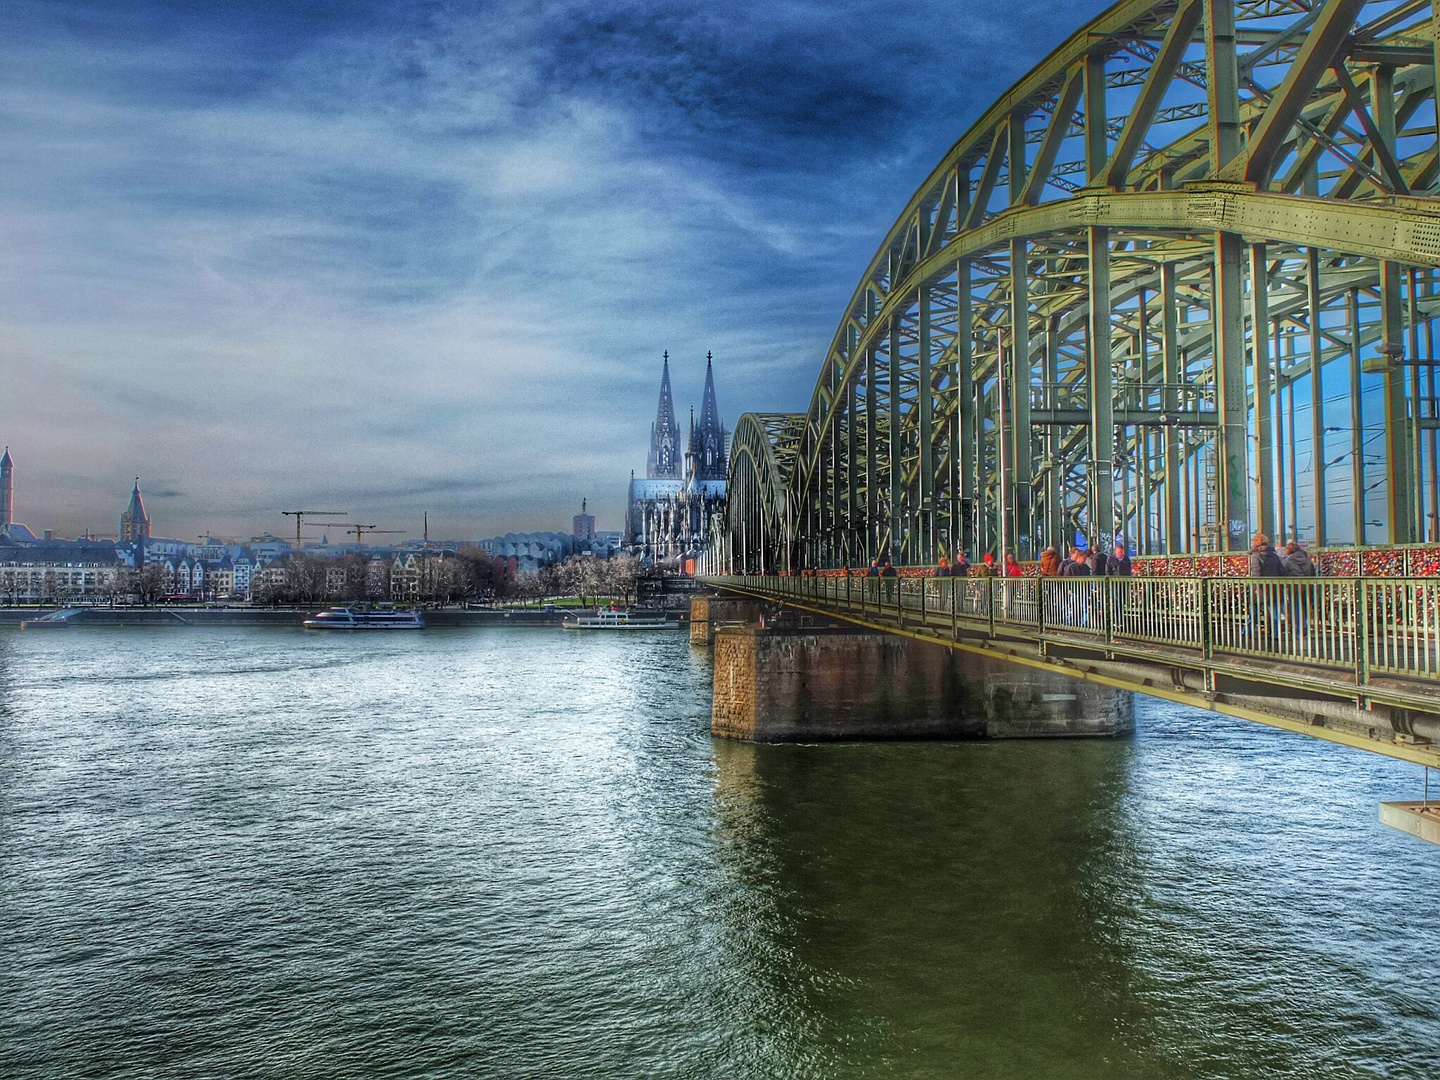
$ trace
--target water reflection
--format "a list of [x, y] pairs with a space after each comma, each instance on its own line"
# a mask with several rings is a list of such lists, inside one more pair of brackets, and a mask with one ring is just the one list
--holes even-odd
[[756, 902], [763, 925], [743, 924], [737, 933], [764, 939], [751, 972], [803, 1019], [796, 1034], [852, 1070], [920, 1061], [1035, 1077], [1065, 1062], [1072, 1075], [1154, 1066], [1126, 1035], [1151, 1024], [1145, 1009], [1125, 992], [1130, 973], [1114, 927], [1125, 920], [1136, 897], [1096, 886], [1123, 876], [1115, 867], [1131, 858], [1123, 832], [1128, 742], [761, 747], [716, 742], [717, 798], [726, 864]]
[[[760, 747], [718, 741], [714, 747], [721, 858], [741, 897], [726, 914], [731, 948], [748, 956], [747, 974], [765, 987], [796, 1058], [815, 1076], [1169, 1077], [1285, 1075], [1433, 1077], [1440, 1065], [1440, 1015], [1417, 923], [1436, 915], [1434, 853], [1368, 833], [1374, 790], [1394, 781], [1394, 763], [1147, 701], [1136, 741]], [[1351, 791], [1352, 805], [1316, 813], [1314, 793], [1326, 779]], [[1380, 926], [1363, 913], [1370, 902], [1405, 909], [1406, 930]], [[1274, 781], [1311, 761], [1312, 785], [1287, 790]]]

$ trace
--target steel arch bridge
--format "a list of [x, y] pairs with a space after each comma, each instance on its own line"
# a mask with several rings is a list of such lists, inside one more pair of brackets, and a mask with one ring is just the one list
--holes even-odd
[[1079, 532], [1100, 545], [1121, 534], [1142, 554], [1247, 549], [1251, 529], [1314, 543], [1406, 543], [1434, 534], [1440, 503], [1433, 322], [1440, 309], [1440, 200], [1437, 196], [1436, 17], [1430, 0], [1124, 0], [1081, 28], [991, 106], [924, 180], [880, 245], [841, 318], [805, 414], [742, 416], [732, 455], [724, 556], [738, 572], [854, 564], [880, 555], [915, 564], [955, 551], [1013, 551], [1024, 559]]

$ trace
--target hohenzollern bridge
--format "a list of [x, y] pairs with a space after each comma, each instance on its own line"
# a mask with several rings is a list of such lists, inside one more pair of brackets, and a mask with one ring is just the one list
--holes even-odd
[[[1407, 716], [1436, 713], [1440, 649], [1439, 551], [1440, 447], [1434, 320], [1440, 313], [1440, 163], [1437, 159], [1436, 16], [1431, 0], [1124, 0], [1081, 27], [978, 117], [918, 187], [875, 252], [842, 312], [805, 413], [747, 413], [736, 426], [718, 565], [765, 597], [806, 589], [813, 610], [942, 641], [1086, 668], [1089, 654], [1139, 667], [1164, 650], [1163, 678], [1123, 677], [1228, 710], [1225, 679], [1247, 679], [1244, 697], [1333, 692], [1367, 715], [1384, 711], [1386, 751], [1440, 763]], [[1052, 545], [1062, 554], [1077, 541], [1105, 552], [1119, 538], [1137, 559], [1131, 583], [1025, 579], [1004, 586], [913, 577], [943, 557], [1015, 554], [1026, 565]], [[1305, 543], [1322, 574], [1304, 584], [1245, 582], [1245, 557], [1254, 533]], [[838, 573], [879, 557], [903, 568], [891, 613], [878, 583]]]

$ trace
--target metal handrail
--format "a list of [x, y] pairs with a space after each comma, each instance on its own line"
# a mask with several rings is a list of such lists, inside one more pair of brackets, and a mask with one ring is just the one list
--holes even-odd
[[1236, 578], [1041, 578], [777, 577], [749, 575], [718, 579], [757, 592], [802, 598], [901, 627], [915, 624], [994, 636], [997, 627], [1032, 634], [1042, 642], [1078, 637], [1114, 643], [1151, 644], [1193, 652], [1208, 660], [1215, 656], [1254, 658], [1281, 664], [1351, 671], [1358, 687], [1377, 675], [1440, 681], [1440, 578], [1266, 579]]

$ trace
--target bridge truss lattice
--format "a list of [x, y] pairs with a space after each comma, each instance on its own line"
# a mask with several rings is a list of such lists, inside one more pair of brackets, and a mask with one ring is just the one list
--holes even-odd
[[1124, 0], [1079, 30], [987, 110], [923, 182], [868, 265], [829, 348], [807, 413], [742, 417], [735, 434], [725, 543], [736, 570], [855, 564], [879, 555], [915, 564], [955, 551], [1013, 551], [1024, 559], [1079, 532], [1096, 544], [1121, 534], [1142, 554], [1246, 549], [1251, 529], [1314, 543], [1409, 543], [1435, 534], [1440, 512], [1440, 419], [1437, 415], [1434, 319], [1440, 312], [1440, 200], [1437, 196], [1436, 19], [1431, 0]]

